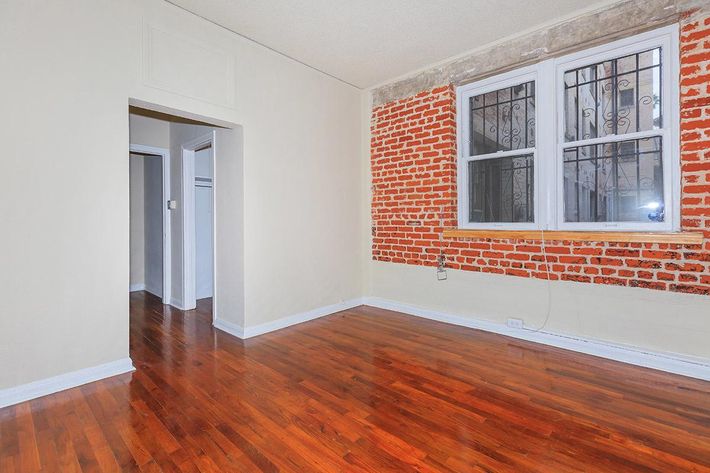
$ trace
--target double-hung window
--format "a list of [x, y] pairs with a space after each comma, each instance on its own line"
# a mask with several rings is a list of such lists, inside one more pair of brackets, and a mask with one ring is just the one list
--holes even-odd
[[457, 91], [459, 152], [458, 163], [459, 227], [475, 229], [521, 229], [635, 231], [672, 231], [679, 227], [678, 60], [678, 27], [671, 26], [513, 71], [460, 87]]
[[459, 137], [462, 133], [466, 138], [459, 143], [459, 222], [466, 222], [468, 228], [485, 228], [489, 227], [526, 229], [535, 228], [538, 203], [536, 193], [537, 153], [537, 67], [528, 67], [514, 72], [460, 88], [458, 92], [459, 117]]

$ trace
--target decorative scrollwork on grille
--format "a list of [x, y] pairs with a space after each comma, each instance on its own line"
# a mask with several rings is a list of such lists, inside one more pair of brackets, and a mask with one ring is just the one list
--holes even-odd
[[565, 221], [578, 222], [634, 221], [662, 221], [664, 215], [651, 211], [663, 206], [662, 137], [647, 138], [567, 148], [564, 151]]
[[648, 130], [659, 127], [661, 123], [660, 70], [660, 47], [651, 50], [570, 70], [565, 72], [565, 137], [567, 142]]
[[470, 102], [470, 155], [477, 155], [495, 152], [534, 147], [535, 137], [535, 106], [534, 81], [505, 88], [471, 97]]
[[534, 222], [534, 192], [534, 164], [532, 155], [519, 156], [476, 160], [469, 163], [470, 195], [469, 217], [471, 222]]

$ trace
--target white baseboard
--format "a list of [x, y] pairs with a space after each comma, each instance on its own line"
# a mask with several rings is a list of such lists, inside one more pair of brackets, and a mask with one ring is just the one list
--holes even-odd
[[158, 288], [152, 287], [147, 286], [146, 284], [144, 290], [149, 293], [161, 299], [162, 299], [162, 287], [156, 287]]
[[83, 369], [9, 388], [0, 390], [0, 408], [12, 405], [96, 381], [109, 377], [133, 371], [135, 370], [130, 358], [126, 358], [96, 366]]
[[291, 326], [355, 307], [364, 304], [363, 298], [357, 298], [318, 308], [308, 311], [281, 318], [274, 321], [265, 323], [250, 327], [245, 327], [244, 332], [244, 338], [249, 338]]
[[243, 327], [220, 319], [216, 319], [213, 324], [217, 328], [240, 338], [244, 339], [253, 337], [305, 322], [328, 315], [355, 307], [363, 304], [365, 299], [357, 298], [295, 314], [278, 319], [274, 321], [265, 323], [250, 327]]
[[139, 283], [137, 284], [131, 284], [129, 287], [129, 292], [145, 291], [146, 287], [144, 283]]
[[601, 341], [546, 332], [510, 328], [505, 325], [478, 319], [473, 319], [422, 308], [385, 299], [372, 297], [368, 297], [363, 300], [365, 305], [404, 313], [410, 315], [494, 333], [609, 359], [630, 364], [664, 371], [704, 380], [710, 381], [710, 360], [674, 354], [660, 353], [633, 347], [623, 346]]
[[216, 328], [241, 339], [245, 339], [244, 333], [244, 329], [242, 326], [220, 319], [213, 319], [213, 326]]
[[162, 287], [150, 287], [146, 284], [142, 283], [140, 284], [133, 284], [129, 286], [129, 292], [133, 292], [144, 291], [149, 293], [163, 300], [163, 304], [168, 303], [168, 300], [173, 301], [169, 297], [167, 301], [162, 294]]

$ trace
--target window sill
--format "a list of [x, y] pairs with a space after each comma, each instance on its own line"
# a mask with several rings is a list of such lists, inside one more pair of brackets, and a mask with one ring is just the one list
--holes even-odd
[[583, 231], [545, 231], [541, 239], [541, 230], [485, 230], [463, 229], [446, 229], [443, 233], [444, 238], [478, 238], [531, 240], [560, 241], [614, 242], [653, 243], [661, 243], [687, 245], [702, 245], [704, 237], [702, 232], [605, 232]]

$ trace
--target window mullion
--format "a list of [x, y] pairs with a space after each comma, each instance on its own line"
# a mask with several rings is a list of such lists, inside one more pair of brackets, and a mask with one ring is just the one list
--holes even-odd
[[540, 62], [537, 85], [538, 107], [536, 111], [536, 147], [537, 151], [535, 160], [536, 170], [535, 176], [536, 180], [535, 198], [537, 203], [536, 210], [538, 228], [547, 229], [552, 229], [556, 227], [555, 221], [556, 207], [555, 197], [557, 193], [556, 187], [557, 163], [555, 148], [556, 138], [556, 88], [554, 59]]

